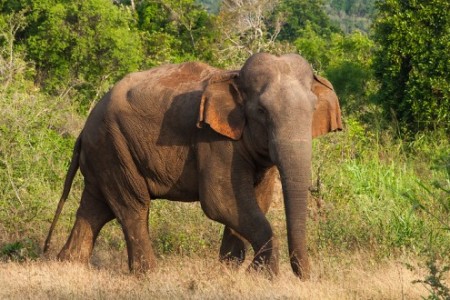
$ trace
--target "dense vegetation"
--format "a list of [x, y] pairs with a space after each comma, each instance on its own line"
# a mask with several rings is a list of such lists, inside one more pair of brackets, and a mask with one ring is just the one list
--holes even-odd
[[[123, 1], [99, 0], [0, 0], [0, 249], [3, 257], [25, 258], [39, 255], [39, 249], [58, 199], [74, 140], [91, 108], [112, 84], [128, 72], [170, 62], [201, 60], [223, 68], [237, 68], [250, 54], [261, 51], [276, 53], [298, 52], [308, 59], [317, 71], [331, 80], [341, 99], [345, 124], [344, 132], [319, 139], [315, 142], [314, 189], [311, 202], [310, 245], [312, 254], [344, 255], [349, 252], [364, 251], [377, 258], [406, 254], [434, 256], [446, 260], [450, 251], [450, 91], [450, 6], [447, 0], [435, 0], [424, 3], [410, 0], [359, 1], [263, 0], [225, 0], [221, 2], [205, 1], [209, 10], [194, 0]], [[150, 226], [159, 255], [174, 253], [187, 254], [216, 251], [221, 227], [205, 220], [196, 205], [154, 202]], [[82, 183], [78, 177], [61, 226], [61, 236], [65, 237], [72, 223]], [[124, 249], [124, 241], [116, 224], [103, 232], [100, 242], [111, 248]], [[271, 218], [275, 224], [283, 224], [279, 206], [275, 205]]]

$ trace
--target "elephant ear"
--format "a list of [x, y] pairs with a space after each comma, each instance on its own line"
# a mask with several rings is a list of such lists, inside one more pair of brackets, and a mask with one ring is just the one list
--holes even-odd
[[239, 76], [237, 71], [232, 72], [222, 72], [212, 76], [203, 93], [199, 110], [199, 115], [197, 125], [200, 129], [206, 123], [215, 131], [234, 140], [240, 140], [245, 124], [245, 117], [243, 107], [243, 100], [235, 82], [235, 79]]
[[333, 131], [338, 131], [342, 130], [341, 112], [338, 98], [331, 83], [326, 79], [315, 74], [311, 89], [318, 99], [313, 116], [312, 133], [313, 138], [327, 133]]

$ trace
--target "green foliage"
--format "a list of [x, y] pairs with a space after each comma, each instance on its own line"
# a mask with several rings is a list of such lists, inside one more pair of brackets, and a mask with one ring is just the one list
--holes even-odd
[[388, 0], [377, 2], [378, 13], [375, 23], [375, 40], [379, 43], [380, 47], [376, 55], [375, 67], [376, 75], [381, 84], [380, 93], [380, 101], [384, 107], [387, 114], [393, 114], [403, 124], [413, 131], [435, 128], [441, 128], [450, 129], [450, 54], [448, 50], [450, 38], [450, 2], [443, 0], [435, 0], [427, 2]]
[[292, 42], [296, 40], [300, 35], [299, 33], [308, 25], [316, 34], [323, 37], [328, 36], [333, 32], [338, 32], [340, 31], [339, 27], [331, 23], [330, 18], [325, 13], [323, 9], [324, 4], [323, 0], [318, 1], [314, 0], [281, 0], [280, 4], [275, 12], [275, 14], [282, 18], [284, 22], [278, 37], [280, 40], [284, 40]]
[[376, 85], [372, 70], [372, 54], [374, 47], [374, 43], [364, 34], [358, 31], [354, 31], [353, 33], [345, 36], [336, 34], [332, 35], [330, 47], [327, 52], [330, 59], [328, 67], [324, 71], [325, 75], [334, 85], [337, 93], [341, 99], [342, 107], [347, 108], [347, 112], [351, 113], [360, 112], [363, 110], [367, 111], [369, 107], [371, 96], [376, 90]]
[[446, 300], [450, 299], [450, 289], [445, 283], [445, 279], [447, 274], [450, 270], [450, 266], [448, 265], [441, 268], [441, 267], [437, 265], [436, 260], [431, 259], [426, 263], [429, 273], [423, 280], [416, 280], [412, 283], [419, 283], [425, 286], [430, 293], [428, 297], [423, 299], [432, 300]]
[[213, 19], [202, 6], [198, 5], [195, 0], [162, 0], [158, 1], [141, 1], [137, 7], [139, 28], [143, 33], [146, 43], [146, 52], [148, 55], [147, 66], [154, 66], [166, 62], [180, 62], [188, 60], [201, 60], [210, 61], [212, 53], [211, 43], [214, 36]]
[[40, 230], [34, 226], [32, 222], [41, 222], [52, 214], [48, 210], [53, 204], [44, 200], [57, 198], [55, 191], [59, 191], [61, 185], [60, 181], [65, 171], [67, 159], [70, 155], [73, 140], [70, 136], [76, 129], [72, 128], [70, 120], [77, 120], [70, 102], [66, 97], [49, 97], [42, 93], [33, 83], [33, 66], [24, 60], [24, 53], [7, 51], [14, 48], [15, 33], [23, 24], [23, 20], [20, 14], [8, 17], [7, 27], [2, 28], [4, 44], [0, 49], [0, 69], [3, 75], [0, 80], [0, 221], [0, 232], [6, 229], [10, 232], [20, 235], [21, 231], [31, 235]]
[[0, 259], [2, 260], [23, 261], [31, 259], [37, 259], [39, 256], [39, 247], [37, 242], [30, 239], [24, 239], [24, 240], [6, 244], [0, 247]]
[[346, 33], [350, 33], [355, 30], [359, 30], [364, 32], [368, 32], [371, 23], [372, 17], [375, 11], [375, 0], [330, 0], [329, 5], [326, 9], [331, 20], [339, 23], [341, 29]]
[[25, 12], [27, 24], [19, 34], [18, 46], [26, 49], [27, 57], [35, 62], [37, 68], [36, 81], [55, 96], [66, 90], [75, 87], [79, 93], [73, 95], [80, 98], [81, 104], [87, 110], [93, 97], [104, 92], [108, 85], [130, 71], [136, 70], [140, 67], [143, 57], [140, 35], [135, 28], [134, 20], [130, 11], [125, 7], [113, 5], [112, 1], [104, 0], [64, 1], [59, 0], [49, 0], [45, 1], [30, 1], [19, 9]]
[[353, 15], [362, 16], [370, 15], [373, 12], [374, 8], [374, 0], [330, 0], [330, 6], [338, 11], [342, 11], [349, 15]]
[[150, 230], [154, 246], [157, 252], [161, 255], [179, 254], [180, 255], [192, 255], [210, 252], [213, 249], [218, 249], [213, 251], [218, 253], [219, 243], [219, 239], [221, 236], [221, 231], [223, 226], [206, 218], [198, 203], [182, 203], [163, 201], [158, 200], [153, 202], [151, 207]]
[[[422, 147], [392, 138], [392, 133], [386, 132], [380, 133], [352, 118], [346, 121], [346, 132], [333, 136], [327, 136], [315, 141], [313, 170], [318, 170], [313, 178], [319, 177], [320, 193], [314, 195], [317, 203], [321, 203], [318, 215], [313, 223], [310, 236], [318, 246], [314, 251], [346, 252], [351, 251], [372, 251], [377, 257], [387, 257], [401, 253], [412, 253], [418, 255], [426, 255], [432, 244], [436, 253], [440, 253], [442, 257], [450, 251], [449, 230], [442, 230], [442, 220], [448, 220], [449, 213], [441, 203], [448, 205], [448, 193], [446, 199], [442, 190], [436, 186], [428, 187], [433, 197], [416, 182], [421, 181], [441, 181], [449, 190], [450, 176], [445, 167], [438, 168], [437, 162], [442, 155], [449, 157], [450, 142], [439, 140], [441, 135], [437, 133], [417, 136], [417, 140], [422, 140]], [[434, 215], [428, 214], [416, 208], [405, 194], [415, 195]]]
[[376, 92], [376, 85], [372, 69], [372, 53], [375, 47], [373, 42], [366, 34], [356, 31], [348, 35], [344, 35], [337, 33], [333, 33], [327, 38], [322, 37], [313, 30], [309, 23], [299, 33], [300, 37], [296, 39], [294, 43], [300, 53], [311, 62], [315, 69], [326, 76], [332, 83], [340, 99], [341, 105], [345, 112], [350, 113], [361, 113], [372, 109], [370, 105], [371, 96]]
[[[426, 194], [436, 200], [430, 202], [425, 199], [421, 199], [416, 195], [406, 194], [406, 197], [411, 200], [414, 210], [419, 212], [423, 212], [438, 222], [442, 226], [437, 230], [450, 232], [450, 180], [445, 183], [434, 181], [432, 185], [436, 189], [433, 192], [429, 187], [422, 183], [418, 184], [426, 191]], [[433, 300], [446, 299], [450, 299], [450, 288], [445, 284], [445, 279], [450, 269], [450, 263], [447, 255], [441, 255], [440, 249], [436, 249], [434, 243], [430, 243], [427, 255], [428, 259], [426, 265], [428, 272], [427, 276], [421, 280], [415, 280], [414, 283], [419, 283], [425, 286], [428, 290], [430, 294], [426, 299]], [[447, 152], [445, 160], [438, 164], [438, 168], [445, 168], [449, 179], [450, 177], [450, 156]]]

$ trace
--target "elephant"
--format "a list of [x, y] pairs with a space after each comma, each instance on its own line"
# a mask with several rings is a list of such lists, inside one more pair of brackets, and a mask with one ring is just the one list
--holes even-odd
[[143, 272], [153, 269], [156, 263], [149, 236], [149, 208], [151, 199], [163, 199], [188, 202], [199, 201], [206, 216], [225, 225], [220, 250], [220, 260], [242, 262], [247, 242], [253, 248], [255, 255], [248, 269], [264, 269], [273, 274], [278, 274], [278, 243], [266, 215], [270, 205], [273, 190], [279, 171], [285, 207], [289, 256], [293, 272], [302, 279], [308, 278], [310, 271], [306, 236], [307, 202], [311, 177], [312, 137], [343, 129], [338, 98], [330, 82], [314, 73], [309, 62], [298, 54], [273, 55], [266, 53], [257, 53], [248, 58], [240, 70], [222, 70], [200, 62], [162, 65], [149, 70], [129, 74], [113, 86], [91, 111], [75, 144], [72, 158], [65, 180], [64, 189], [44, 246], [44, 253], [48, 250], [52, 233], [79, 167], [84, 179], [84, 187], [73, 227], [67, 241], [58, 255], [58, 259], [88, 263], [98, 234], [107, 222], [117, 219], [123, 230], [126, 242], [130, 272]]

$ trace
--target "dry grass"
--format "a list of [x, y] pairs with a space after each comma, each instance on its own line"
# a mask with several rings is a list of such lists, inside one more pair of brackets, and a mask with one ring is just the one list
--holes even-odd
[[420, 285], [411, 283], [414, 279], [423, 278], [423, 274], [415, 273], [407, 269], [402, 262], [387, 262], [380, 265], [373, 265], [359, 255], [345, 262], [329, 261], [315, 262], [312, 280], [303, 283], [293, 276], [287, 263], [281, 263], [281, 274], [272, 281], [261, 274], [247, 273], [244, 268], [236, 270], [229, 269], [220, 264], [216, 260], [174, 257], [160, 260], [158, 269], [151, 273], [139, 277], [108, 267], [89, 268], [81, 265], [48, 261], [20, 263], [0, 263], [0, 299], [418, 299], [422, 296], [427, 295], [427, 291]]

